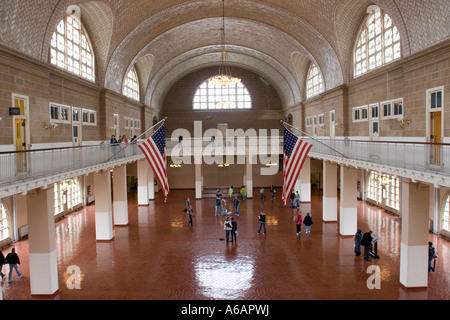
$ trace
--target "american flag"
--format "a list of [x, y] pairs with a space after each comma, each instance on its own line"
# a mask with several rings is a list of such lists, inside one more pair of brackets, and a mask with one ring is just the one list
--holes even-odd
[[298, 137], [293, 134], [285, 127], [284, 128], [283, 162], [282, 185], [282, 198], [285, 205], [286, 205], [305, 160], [312, 146], [312, 145], [302, 140]]
[[163, 124], [152, 136], [138, 146], [142, 151], [146, 157], [151, 167], [159, 182], [163, 192], [164, 196], [164, 201], [166, 201], [169, 190], [168, 178], [167, 171], [166, 152], [165, 133], [165, 125]]

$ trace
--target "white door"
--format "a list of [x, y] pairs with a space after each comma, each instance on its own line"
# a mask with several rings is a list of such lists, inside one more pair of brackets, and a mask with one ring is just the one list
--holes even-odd
[[369, 121], [369, 138], [371, 141], [375, 141], [379, 140], [379, 104], [377, 103], [378, 104], [373, 104], [369, 105], [369, 115], [368, 113]]
[[335, 129], [336, 125], [335, 120], [335, 110], [331, 110], [333, 111], [330, 111], [330, 139], [334, 139], [335, 137]]
[[72, 132], [73, 146], [80, 146], [82, 145], [81, 132], [81, 125], [79, 124], [73, 124], [72, 127]]

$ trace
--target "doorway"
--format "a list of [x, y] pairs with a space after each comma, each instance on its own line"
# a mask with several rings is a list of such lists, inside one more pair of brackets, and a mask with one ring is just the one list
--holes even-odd
[[443, 87], [437, 87], [439, 88], [427, 89], [427, 139], [430, 144], [429, 147], [429, 161], [430, 165], [441, 166], [441, 145], [440, 145], [443, 141], [443, 99]]
[[369, 105], [369, 134], [369, 139], [372, 141], [378, 141], [379, 139], [379, 104], [378, 103]]
[[[16, 94], [12, 94], [12, 107], [19, 111], [17, 114], [12, 117], [13, 123], [13, 133], [15, 149], [17, 151], [24, 151], [28, 150], [30, 146], [29, 141], [29, 127], [28, 120], [29, 104], [29, 100], [27, 96], [23, 96]], [[18, 152], [16, 158], [16, 172], [19, 173], [27, 172], [28, 163], [27, 158], [27, 154], [22, 152]]]

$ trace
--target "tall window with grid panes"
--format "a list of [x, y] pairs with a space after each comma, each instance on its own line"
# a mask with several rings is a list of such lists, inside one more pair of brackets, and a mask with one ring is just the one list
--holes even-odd
[[82, 204], [81, 186], [78, 179], [71, 179], [58, 183], [54, 183], [54, 214], [56, 215], [68, 211], [72, 209], [76, 206]]
[[252, 109], [252, 102], [251, 97], [243, 82], [226, 86], [223, 86], [219, 84], [215, 85], [210, 83], [208, 79], [199, 86], [194, 96], [193, 103], [193, 110], [222, 110], [231, 109], [235, 110], [240, 109]]
[[400, 34], [389, 15], [381, 10], [378, 6], [367, 17], [363, 24], [356, 43], [354, 51], [354, 78], [363, 74], [400, 58], [401, 58], [401, 49]]
[[369, 176], [368, 184], [367, 197], [375, 202], [380, 205], [383, 205], [398, 211], [400, 207], [400, 179], [391, 175], [386, 174], [382, 174], [374, 171], [370, 171]]
[[307, 98], [310, 98], [319, 94], [323, 92], [324, 90], [323, 80], [322, 76], [317, 67], [314, 63], [312, 63], [309, 69], [307, 77], [306, 88], [306, 92]]
[[6, 208], [3, 203], [3, 202], [0, 201], [0, 208], [1, 212], [0, 221], [0, 241], [4, 240], [10, 237], [10, 233], [9, 222], [8, 216]]
[[125, 79], [123, 87], [123, 95], [127, 96], [128, 97], [137, 101], [139, 101], [139, 83], [137, 73], [135, 67], [132, 67], [129, 71]]
[[93, 50], [87, 34], [78, 19], [71, 15], [67, 15], [58, 25], [56, 30], [53, 34], [51, 41], [50, 52], [50, 63], [77, 75], [90, 81], [95, 83], [95, 64]]

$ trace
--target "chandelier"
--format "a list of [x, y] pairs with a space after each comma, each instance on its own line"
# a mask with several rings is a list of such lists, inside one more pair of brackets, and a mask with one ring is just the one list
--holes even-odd
[[222, 42], [222, 46], [223, 48], [221, 52], [221, 64], [219, 70], [219, 74], [209, 80], [209, 84], [216, 85], [225, 86], [234, 85], [241, 82], [241, 78], [234, 77], [231, 75], [231, 71], [229, 65], [228, 67], [227, 54], [225, 42], [225, 0], [221, 0], [223, 5], [222, 6], [222, 26], [221, 30]]

